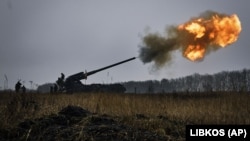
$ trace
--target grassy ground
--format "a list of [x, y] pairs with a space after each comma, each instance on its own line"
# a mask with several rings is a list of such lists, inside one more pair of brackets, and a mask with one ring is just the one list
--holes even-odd
[[65, 94], [26, 94], [4, 93], [0, 93], [0, 128], [6, 129], [14, 127], [25, 119], [33, 119], [57, 113], [63, 108], [69, 105], [79, 106], [93, 113], [104, 114], [114, 117], [120, 122], [138, 128], [146, 129], [162, 135], [169, 135], [182, 138], [185, 137], [185, 124], [250, 124], [250, 106], [248, 103], [250, 100], [250, 95], [243, 93], [212, 93], [180, 94], [120, 94], [98, 93]]

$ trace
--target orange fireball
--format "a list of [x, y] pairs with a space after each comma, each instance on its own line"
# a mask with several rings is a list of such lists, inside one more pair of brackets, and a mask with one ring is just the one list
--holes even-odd
[[206, 55], [233, 43], [236, 42], [242, 29], [240, 20], [236, 14], [228, 15], [212, 11], [205, 11], [196, 18], [192, 18], [192, 19], [178, 26], [169, 26], [166, 30], [166, 35], [161, 35], [157, 33], [151, 33], [146, 35], [143, 39], [144, 44], [140, 50], [140, 56], [139, 56], [144, 63], [154, 62], [155, 66], [162, 67], [172, 59], [171, 54], [174, 51], [178, 50], [182, 52], [183, 57], [184, 57], [191, 61], [202, 61]]
[[178, 26], [178, 30], [183, 33], [185, 33], [185, 37], [188, 37], [188, 42], [187, 40], [183, 46], [183, 56], [187, 58], [192, 61], [197, 61], [203, 59], [206, 53], [207, 48], [212, 46], [213, 47], [224, 47], [227, 45], [234, 43], [238, 38], [239, 34], [241, 31], [241, 24], [239, 19], [237, 15], [234, 14], [230, 16], [222, 15], [214, 14], [216, 15], [211, 16], [211, 18], [201, 18], [193, 19], [188, 22]]

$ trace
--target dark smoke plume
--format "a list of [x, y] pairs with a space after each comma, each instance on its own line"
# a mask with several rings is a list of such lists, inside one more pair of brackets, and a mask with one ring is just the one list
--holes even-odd
[[178, 49], [179, 48], [178, 39], [174, 34], [178, 34], [177, 33], [176, 27], [170, 27], [166, 30], [168, 30], [168, 36], [172, 35], [173, 33], [173, 37], [164, 37], [158, 34], [153, 34], [151, 33], [143, 37], [143, 41], [144, 45], [140, 47], [140, 53], [139, 58], [143, 61], [141, 62], [148, 63], [153, 62], [155, 63], [155, 67], [161, 67], [166, 64], [166, 63], [171, 61], [172, 57], [171, 52]]

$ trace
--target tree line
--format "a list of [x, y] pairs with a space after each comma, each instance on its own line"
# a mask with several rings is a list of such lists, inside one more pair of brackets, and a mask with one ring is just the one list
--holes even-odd
[[223, 91], [230, 92], [228, 91], [237, 92], [249, 92], [250, 90], [250, 69], [242, 69], [244, 70], [232, 71], [223, 71], [218, 73], [201, 75], [197, 73], [184, 77], [177, 78], [173, 79], [167, 79], [165, 78], [160, 81], [156, 80], [138, 81], [132, 81], [124, 82], [123, 84], [126, 89], [127, 94], [128, 93], [164, 93], [185, 92], [214, 92]]

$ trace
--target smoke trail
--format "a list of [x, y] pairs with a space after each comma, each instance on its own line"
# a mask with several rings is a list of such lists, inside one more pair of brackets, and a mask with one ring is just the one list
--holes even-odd
[[209, 54], [209, 53], [227, 45], [231, 44], [236, 41], [241, 30], [241, 26], [240, 22], [236, 14], [230, 16], [223, 14], [218, 13], [211, 11], [206, 11], [198, 17], [190, 19], [189, 21], [183, 24], [176, 26], [171, 26], [166, 29], [166, 35], [162, 35], [155, 33], [150, 33], [142, 38], [143, 44], [140, 48], [139, 53], [139, 57], [143, 63], [148, 63], [153, 62], [156, 68], [161, 68], [172, 60], [172, 51], [178, 50], [182, 52], [182, 56], [192, 61], [202, 61], [205, 55]]

